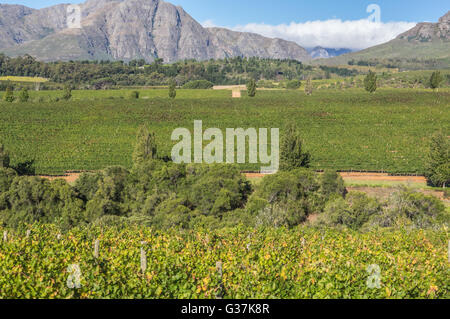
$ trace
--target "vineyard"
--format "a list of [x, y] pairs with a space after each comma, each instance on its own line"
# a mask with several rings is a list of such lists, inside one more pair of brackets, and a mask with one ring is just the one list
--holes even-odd
[[[200, 90], [178, 90], [176, 100], [170, 100], [165, 89], [141, 90], [139, 99], [129, 99], [129, 90], [73, 91], [71, 101], [60, 101], [61, 91], [30, 92], [31, 101], [27, 103], [12, 103], [0, 102], [0, 140], [11, 153], [13, 164], [32, 160], [37, 174], [59, 174], [69, 170], [97, 170], [110, 165], [121, 165], [131, 168], [131, 155], [138, 126], [145, 124], [155, 133], [161, 155], [169, 155], [174, 142], [170, 139], [172, 131], [180, 126], [193, 130], [194, 120], [203, 120], [203, 128], [280, 128], [281, 132], [290, 123], [294, 122], [301, 132], [306, 148], [312, 155], [312, 169], [323, 169], [385, 171], [393, 173], [424, 173], [424, 154], [428, 146], [428, 138], [437, 130], [448, 132], [450, 125], [450, 90], [442, 89], [437, 92], [421, 89], [381, 89], [372, 95], [360, 89], [314, 91], [314, 95], [307, 97], [302, 90], [272, 91], [259, 91], [255, 98], [232, 99], [230, 91]], [[241, 170], [258, 170], [261, 164], [242, 164]]]
[[237, 228], [213, 232], [200, 230], [189, 232], [155, 232], [148, 228], [129, 226], [122, 228], [94, 228], [76, 229], [61, 235], [56, 228], [48, 226], [40, 227], [34, 226], [25, 233], [4, 233], [3, 241], [0, 245], [0, 298], [208, 298], [450, 298], [450, 273], [447, 260], [448, 236], [447, 230], [424, 231], [418, 230], [386, 230], [367, 233], [319, 229], [304, 227], [291, 230], [283, 229], [245, 229]]

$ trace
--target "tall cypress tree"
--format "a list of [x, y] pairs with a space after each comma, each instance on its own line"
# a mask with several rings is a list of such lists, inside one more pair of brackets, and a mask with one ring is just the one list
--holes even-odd
[[309, 167], [310, 161], [310, 153], [303, 151], [303, 145], [299, 130], [293, 125], [290, 125], [284, 134], [281, 142], [280, 157], [280, 169], [284, 171], [292, 170], [297, 168], [304, 167]]
[[4, 99], [4, 101], [12, 103], [10, 102], [13, 102], [15, 100], [14, 93], [11, 87], [9, 85], [6, 90], [6, 92], [3, 99]]
[[247, 84], [247, 88], [248, 96], [251, 97], [255, 97], [256, 93], [256, 87], [257, 89], [256, 81], [254, 79], [250, 79]]
[[146, 161], [150, 159], [157, 159], [157, 150], [156, 139], [155, 134], [150, 132], [145, 126], [141, 126], [138, 131], [136, 139], [136, 142], [133, 154], [133, 161], [134, 165], [139, 164]]
[[370, 70], [368, 75], [365, 77], [364, 81], [365, 89], [370, 93], [374, 93], [377, 89], [377, 76], [375, 72], [373, 72]]
[[441, 75], [440, 71], [434, 71], [431, 76], [430, 81], [430, 87], [433, 89], [438, 89], [440, 85], [443, 80], [443, 78]]
[[171, 80], [169, 84], [169, 96], [172, 100], [173, 99], [176, 97], [176, 82], [173, 80]]

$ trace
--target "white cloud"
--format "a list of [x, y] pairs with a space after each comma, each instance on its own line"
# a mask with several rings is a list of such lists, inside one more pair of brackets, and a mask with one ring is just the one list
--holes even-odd
[[202, 26], [206, 28], [211, 27], [216, 27], [216, 25], [212, 19], [209, 19], [201, 23]]
[[[393, 39], [398, 35], [410, 29], [416, 25], [415, 23], [405, 22], [397, 22], [379, 23], [371, 22], [367, 19], [348, 21], [343, 21], [339, 19], [321, 21], [311, 21], [303, 23], [297, 23], [293, 22], [289, 24], [271, 25], [260, 23], [251, 23], [243, 26], [239, 25], [230, 29], [238, 31], [251, 32], [274, 38], [275, 37], [293, 41], [304, 47], [309, 48], [320, 46], [330, 48], [347, 48], [357, 50], [366, 48], [387, 42]], [[214, 24], [212, 20], [204, 21], [204, 26], [213, 26]]]

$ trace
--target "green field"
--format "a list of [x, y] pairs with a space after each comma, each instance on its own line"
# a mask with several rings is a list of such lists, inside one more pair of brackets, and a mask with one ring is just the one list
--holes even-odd
[[[360, 89], [316, 91], [310, 98], [301, 91], [259, 91], [255, 98], [231, 99], [231, 91], [195, 90], [178, 90], [176, 100], [167, 99], [167, 89], [141, 91], [140, 100], [127, 99], [129, 90], [101, 91], [73, 91], [73, 101], [37, 101], [37, 97], [56, 97], [62, 95], [61, 91], [30, 92], [32, 101], [27, 103], [0, 103], [0, 141], [11, 151], [13, 163], [34, 159], [37, 174], [55, 174], [70, 170], [96, 170], [111, 165], [131, 166], [131, 155], [138, 125], [145, 124], [155, 131], [161, 153], [168, 156], [173, 144], [170, 139], [173, 128], [182, 127], [193, 129], [193, 120], [202, 120], [204, 129], [212, 127], [224, 128], [280, 128], [282, 133], [287, 124], [294, 122], [301, 131], [306, 147], [312, 154], [312, 166], [316, 169], [331, 168], [343, 170], [381, 170], [398, 173], [422, 173], [424, 168], [424, 153], [427, 147], [427, 140], [434, 131], [441, 129], [450, 136], [450, 92], [447, 88], [436, 92], [419, 89], [381, 89], [372, 95]], [[242, 165], [242, 170], [258, 170], [259, 165]]]

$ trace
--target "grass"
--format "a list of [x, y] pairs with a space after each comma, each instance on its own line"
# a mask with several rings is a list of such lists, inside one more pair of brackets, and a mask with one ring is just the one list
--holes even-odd
[[[169, 100], [166, 89], [140, 90], [141, 98], [137, 100], [126, 99], [130, 90], [92, 91], [73, 91], [73, 101], [45, 102], [36, 102], [35, 97], [48, 95], [61, 96], [61, 91], [29, 92], [34, 102], [24, 103], [0, 103], [0, 140], [12, 153], [13, 164], [28, 159], [35, 159], [36, 174], [57, 174], [69, 170], [95, 170], [111, 165], [131, 166], [131, 156], [137, 128], [143, 124], [147, 125], [155, 132], [161, 154], [170, 155], [173, 143], [170, 138], [173, 130], [180, 127], [192, 130], [194, 120], [203, 120], [203, 129], [217, 127], [223, 130], [227, 128], [280, 128], [281, 132], [290, 123], [295, 123], [303, 137], [306, 149], [312, 153], [312, 169], [331, 168], [341, 170], [382, 170], [395, 173], [423, 173], [427, 140], [434, 131], [441, 129], [448, 133], [450, 126], [450, 93], [447, 89], [436, 92], [418, 89], [381, 89], [372, 95], [360, 89], [316, 91], [310, 98], [300, 91], [258, 91], [256, 98], [231, 99], [231, 91], [197, 90], [178, 90], [176, 100]], [[248, 164], [240, 166], [244, 170], [257, 170], [261, 165]]]

